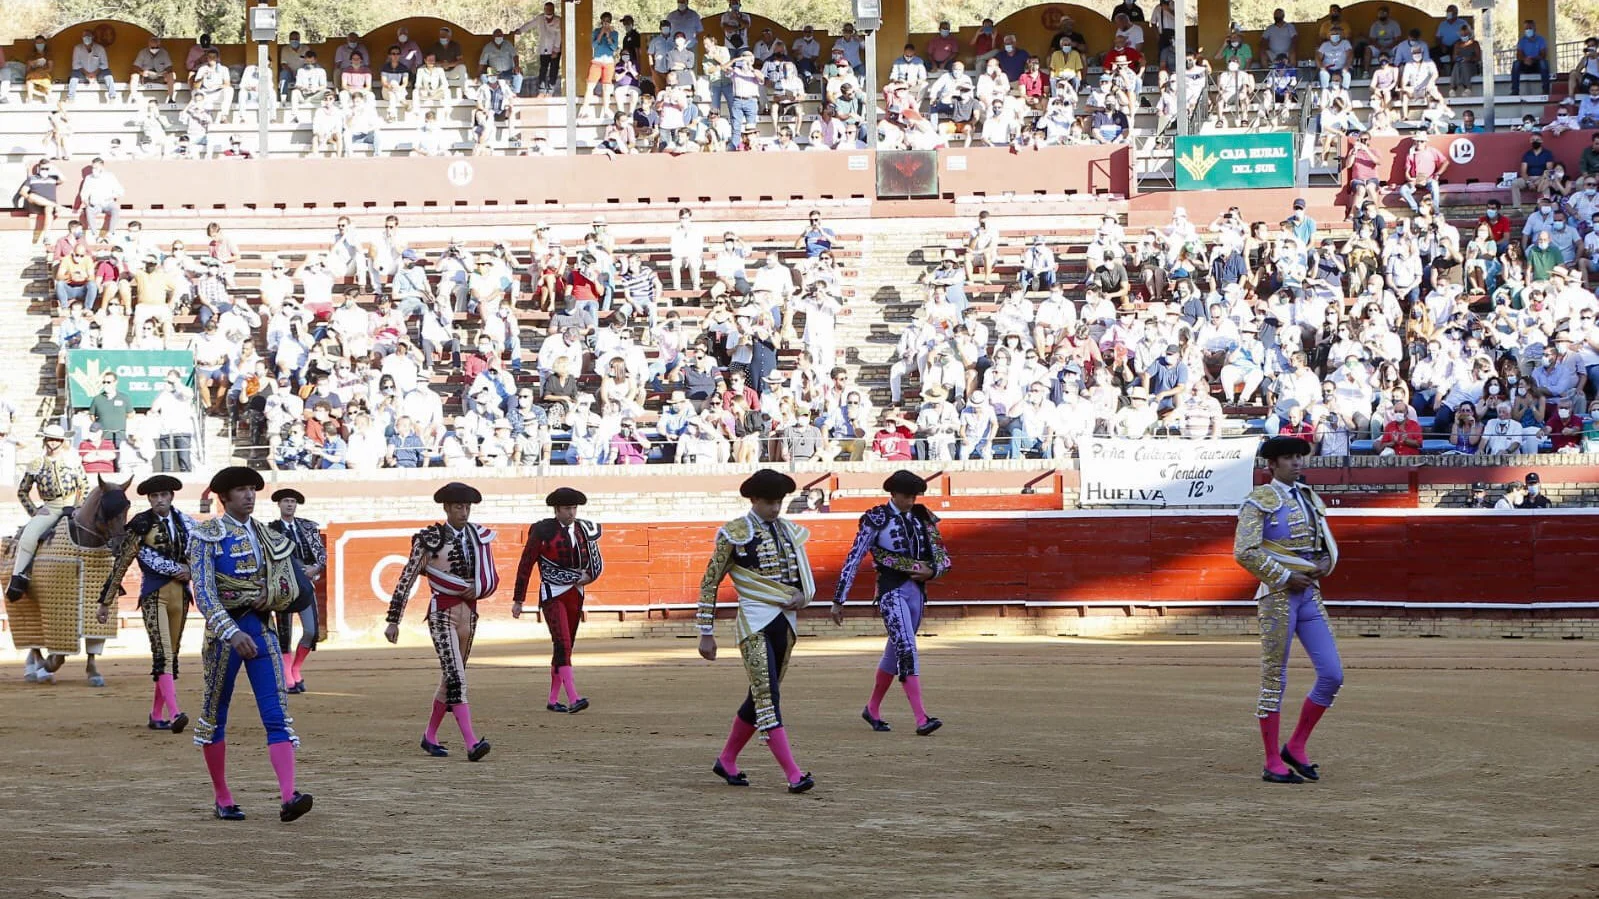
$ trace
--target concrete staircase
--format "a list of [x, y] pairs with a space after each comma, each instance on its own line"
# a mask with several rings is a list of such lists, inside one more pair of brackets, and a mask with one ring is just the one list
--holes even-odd
[[[30, 291], [41, 289], [31, 286], [45, 274], [46, 266], [42, 250], [32, 245], [30, 231], [0, 231], [0, 321], [7, 325], [0, 329], [0, 393], [17, 411], [10, 436], [18, 441], [16, 472], [0, 472], [7, 497], [25, 465], [38, 455], [38, 441], [34, 438], [45, 419], [55, 408], [57, 389], [55, 377], [56, 350], [48, 317], [29, 316]], [[22, 508], [13, 501], [0, 502], [0, 532], [8, 531], [23, 521]]]

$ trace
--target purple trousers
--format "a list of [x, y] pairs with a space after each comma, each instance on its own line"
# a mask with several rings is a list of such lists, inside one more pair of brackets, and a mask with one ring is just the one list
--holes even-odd
[[1302, 592], [1280, 591], [1265, 593], [1258, 597], [1261, 647], [1261, 687], [1256, 715], [1261, 717], [1280, 712], [1287, 681], [1287, 668], [1292, 641], [1297, 636], [1314, 666], [1317, 680], [1308, 695], [1310, 701], [1326, 708], [1332, 704], [1343, 682], [1343, 673], [1336, 643], [1327, 620], [1319, 588], [1313, 587]]
[[926, 596], [924, 587], [916, 582], [909, 581], [879, 598], [879, 609], [885, 624], [887, 642], [878, 670], [898, 676], [902, 680], [909, 676], [919, 675], [916, 635], [922, 620]]

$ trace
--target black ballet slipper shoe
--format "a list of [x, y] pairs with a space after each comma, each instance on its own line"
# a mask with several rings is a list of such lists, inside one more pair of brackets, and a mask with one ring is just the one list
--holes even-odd
[[185, 730], [189, 723], [190, 719], [185, 713], [179, 712], [170, 723], [170, 731], [174, 734], [180, 734]]
[[147, 728], [154, 731], [171, 730], [171, 721], [155, 719], [152, 717], [148, 719]]
[[568, 710], [569, 714], [576, 714], [590, 707], [590, 702], [585, 698], [580, 698], [570, 706]]
[[489, 742], [485, 738], [479, 740], [470, 750], [467, 757], [469, 761], [476, 762], [488, 755], [491, 749]]
[[245, 820], [245, 815], [240, 806], [236, 804], [225, 806], [218, 804], [214, 806], [214, 814], [217, 819], [228, 821], [240, 821]]
[[1280, 757], [1285, 764], [1307, 781], [1319, 781], [1318, 765], [1305, 762], [1294, 757], [1285, 744], [1280, 751]]
[[1280, 774], [1272, 772], [1269, 770], [1263, 770], [1262, 779], [1264, 782], [1281, 784], [1301, 784], [1306, 781], [1298, 774], [1292, 771]]
[[806, 772], [799, 781], [788, 785], [788, 792], [792, 794], [798, 794], [807, 792], [815, 786], [815, 782], [811, 774]]
[[291, 800], [282, 804], [280, 814], [280, 821], [287, 823], [296, 820], [312, 810], [313, 798], [310, 794], [296, 792]]
[[299, 681], [285, 689], [287, 694], [304, 694], [306, 691], [305, 683], [303, 681]]
[[547, 703], [546, 707], [547, 711], [566, 714], [570, 712], [570, 709], [564, 703], [557, 702], [553, 703]]
[[442, 745], [428, 741], [424, 736], [420, 742], [420, 747], [424, 752], [433, 757], [447, 757], [449, 754], [447, 748]]
[[736, 774], [729, 774], [719, 758], [713, 765], [712, 772], [724, 779], [727, 785], [737, 787], [745, 787], [749, 786], [748, 778], [746, 773], [742, 771]]
[[943, 722], [935, 717], [931, 717], [923, 724], [916, 727], [915, 732], [918, 736], [926, 736], [931, 734], [943, 726]]
[[887, 732], [891, 731], [891, 726], [885, 721], [879, 718], [873, 717], [868, 709], [863, 708], [861, 715], [862, 719], [866, 721], [874, 732]]

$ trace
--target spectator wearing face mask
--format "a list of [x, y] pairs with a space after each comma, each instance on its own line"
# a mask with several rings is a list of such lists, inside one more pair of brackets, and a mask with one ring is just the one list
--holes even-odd
[[[1541, 135], [1533, 134], [1528, 151], [1523, 154], [1518, 170], [1517, 176], [1510, 184], [1512, 204], [1518, 211], [1523, 208], [1521, 191], [1525, 189], [1533, 189], [1541, 196], [1547, 188], [1546, 174], [1555, 161], [1553, 153], [1545, 147]], [[1540, 201], [1540, 212], [1548, 216], [1549, 210], [1545, 208], [1547, 204]], [[1528, 229], [1523, 233], [1531, 233], [1532, 220], [1529, 216]]]
[[1551, 508], [1552, 503], [1550, 499], [1543, 491], [1541, 484], [1541, 478], [1537, 472], [1529, 472], [1525, 477], [1525, 495], [1515, 507], [1519, 509], [1546, 509]]

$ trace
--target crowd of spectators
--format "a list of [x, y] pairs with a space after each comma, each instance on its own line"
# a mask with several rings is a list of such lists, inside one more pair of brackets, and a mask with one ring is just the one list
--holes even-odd
[[[853, 292], [834, 254], [841, 241], [816, 211], [792, 246], [749, 247], [734, 230], [708, 233], [687, 207], [658, 247], [619, 245], [602, 218], [564, 241], [539, 223], [523, 247], [414, 239], [394, 215], [369, 234], [341, 216], [324, 245], [299, 258], [274, 257], [241, 289], [242, 250], [219, 224], [191, 251], [182, 239], [158, 245], [116, 212], [121, 186], [102, 160], [88, 174], [79, 215], [49, 248], [60, 348], [188, 348], [196, 354], [192, 396], [180, 378], [150, 437], [132, 444], [175, 453], [197, 436], [192, 408], [231, 420], [245, 443], [278, 467], [595, 462], [1070, 456], [1085, 435], [1210, 437], [1237, 431], [1252, 414], [1260, 430], [1312, 437], [1323, 454], [1451, 452], [1571, 452], [1593, 443], [1599, 379], [1599, 303], [1589, 285], [1599, 262], [1599, 139], [1576, 162], [1555, 160], [1533, 134], [1520, 183], [1538, 204], [1517, 228], [1496, 201], [1464, 237], [1424, 182], [1399, 186], [1416, 212], [1395, 216], [1377, 204], [1377, 186], [1358, 179], [1348, 235], [1329, 236], [1298, 200], [1280, 222], [1245, 222], [1236, 207], [1208, 223], [1191, 222], [1180, 207], [1167, 225], [1130, 234], [1109, 214], [1088, 240], [1081, 273], [1040, 235], [1021, 245], [1006, 240], [984, 214], [922, 279], [920, 308], [898, 336], [884, 409], [844, 368], [836, 334]], [[976, 283], [1003, 280], [995, 307], [974, 301]], [[448, 400], [431, 384], [434, 373], [452, 378]], [[1409, 154], [1434, 153], [1419, 139]]]
[[[202, 427], [197, 412], [225, 419], [255, 460], [281, 468], [353, 468], [667, 461], [770, 460], [863, 452], [865, 395], [838, 364], [837, 320], [849, 312], [850, 274], [834, 256], [840, 239], [816, 212], [795, 240], [753, 249], [732, 232], [707, 233], [686, 207], [666, 243], [652, 251], [619, 244], [601, 217], [565, 246], [544, 223], [536, 226], [524, 248], [501, 241], [478, 247], [450, 237], [433, 250], [418, 245], [393, 215], [373, 234], [340, 217], [325, 243], [298, 259], [275, 255], [241, 284], [242, 250], [218, 224], [209, 226], [204, 244], [151, 241], [138, 221], [108, 222], [98, 235], [75, 218], [47, 250], [60, 317], [53, 336], [59, 349], [188, 349], [195, 357], [193, 377], [177, 372], [162, 385], [158, 404], [144, 413], [96, 401], [76, 421], [82, 441], [109, 440], [124, 468], [187, 471]], [[813, 440], [818, 421], [838, 436]], [[106, 377], [105, 396], [116, 396], [115, 377]]]
[[[1315, 111], [1309, 122], [1324, 160], [1338, 157], [1344, 137], [1362, 131], [1382, 137], [1409, 128], [1437, 133], [1482, 130], [1471, 110], [1457, 117], [1448, 100], [1468, 93], [1481, 71], [1483, 46], [1454, 4], [1428, 32], [1401, 24], [1384, 5], [1361, 34], [1348, 26], [1338, 3], [1313, 25], [1288, 23], [1281, 8], [1253, 43], [1235, 27], [1217, 48], [1196, 47], [1181, 61], [1175, 59], [1175, 11], [1167, 0], [1146, 11], [1134, 0], [1123, 0], [1109, 13], [1115, 28], [1109, 45], [1091, 47], [1068, 14], [1043, 46], [1030, 46], [985, 18], [969, 42], [944, 20], [924, 47], [906, 43], [875, 95], [867, 96], [863, 37], [846, 22], [824, 46], [813, 26], [803, 26], [788, 42], [765, 27], [758, 34], [737, 0], [718, 15], [721, 39], [706, 33], [705, 17], [681, 1], [653, 29], [602, 11], [587, 36], [591, 62], [581, 76], [579, 121], [599, 129], [591, 148], [603, 153], [827, 150], [864, 146], [872, 129], [883, 148], [925, 149], [956, 142], [1015, 148], [1128, 141], [1140, 107], [1154, 107], [1157, 134], [1176, 122], [1176, 82], [1185, 80], [1190, 111], [1230, 127], [1289, 124], [1307, 84]], [[310, 153], [382, 153], [402, 147], [421, 155], [551, 152], [547, 141], [507, 129], [511, 98], [559, 93], [565, 24], [552, 2], [515, 29], [496, 29], [474, 60], [444, 25], [430, 41], [402, 25], [393, 44], [371, 48], [353, 32], [324, 60], [291, 31], [275, 72], [221, 64], [208, 35], [190, 50], [181, 68], [154, 35], [124, 76], [129, 99], [139, 111], [127, 143], [120, 139], [111, 156], [248, 156], [249, 150], [211, 134], [217, 123], [254, 116], [263, 90], [274, 93], [288, 120], [311, 127]], [[91, 31], [72, 52], [72, 73], [44, 140], [48, 156], [70, 153], [70, 100], [82, 85], [102, 85], [113, 102], [121, 83]], [[1545, 95], [1554, 76], [1550, 46], [1530, 20], [1515, 45], [1511, 92], [1519, 95], [1523, 76], [1536, 77]], [[1570, 74], [1563, 119], [1599, 121], [1599, 97], [1583, 106], [1589, 86], [1599, 84], [1599, 40], [1590, 39]], [[33, 55], [11, 74], [23, 83], [22, 97], [50, 101], [51, 50], [42, 36]], [[180, 82], [191, 97], [172, 121], [157, 102], [140, 100], [153, 91], [174, 111]], [[1302, 30], [1314, 28], [1319, 42], [1306, 59], [1299, 52]], [[1351, 78], [1369, 79], [1369, 100], [1353, 99]], [[451, 103], [470, 102], [470, 121], [456, 120]], [[12, 87], [0, 66], [0, 98]], [[770, 136], [761, 137], [763, 116], [773, 122]], [[1146, 85], [1158, 88], [1153, 99], [1140, 97]]]

